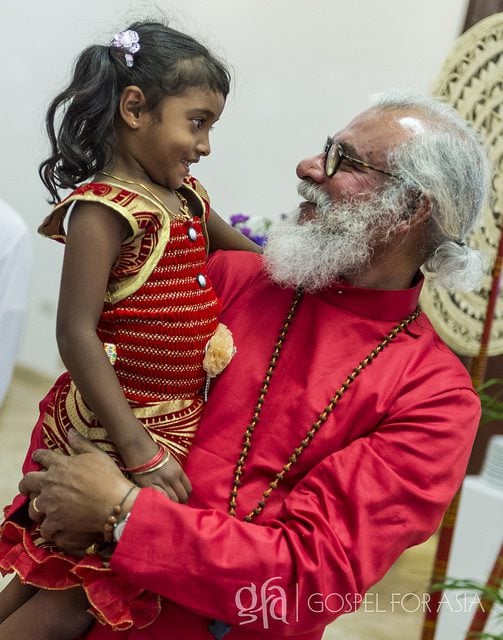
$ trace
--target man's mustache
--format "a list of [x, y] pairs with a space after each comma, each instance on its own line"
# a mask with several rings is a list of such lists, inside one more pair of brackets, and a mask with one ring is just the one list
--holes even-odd
[[312, 183], [306, 180], [301, 180], [298, 184], [297, 188], [298, 194], [302, 197], [307, 201], [312, 203], [318, 206], [322, 205], [326, 205], [328, 199], [330, 203], [330, 199], [327, 194], [323, 192], [319, 186]]

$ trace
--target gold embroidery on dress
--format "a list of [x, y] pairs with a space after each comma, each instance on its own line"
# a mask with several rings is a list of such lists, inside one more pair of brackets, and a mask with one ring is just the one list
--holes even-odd
[[[46, 446], [54, 450], [60, 449], [70, 456], [72, 451], [67, 442], [67, 434], [70, 427], [75, 428], [78, 432], [112, 457], [117, 463], [122, 464], [122, 460], [106, 431], [97, 421], [93, 413], [85, 403], [75, 384], [71, 382], [68, 389], [59, 389], [56, 393], [53, 407], [44, 417], [43, 433]], [[179, 462], [183, 462], [191, 446], [204, 405], [202, 398], [180, 399], [158, 403], [153, 403], [140, 407], [131, 406], [133, 413], [142, 423], [153, 439], [168, 448]]]

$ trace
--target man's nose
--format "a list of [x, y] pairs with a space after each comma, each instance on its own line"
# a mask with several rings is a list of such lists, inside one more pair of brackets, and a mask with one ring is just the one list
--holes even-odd
[[317, 155], [300, 161], [296, 170], [297, 176], [301, 179], [310, 179], [314, 182], [320, 184], [326, 179], [325, 170], [324, 166], [325, 154], [321, 153]]

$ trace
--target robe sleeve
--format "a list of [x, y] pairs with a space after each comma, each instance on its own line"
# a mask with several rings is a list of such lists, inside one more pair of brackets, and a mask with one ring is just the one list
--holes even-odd
[[[245, 629], [263, 630], [263, 616], [257, 614], [252, 622], [238, 602], [252, 602], [242, 589], [264, 595], [263, 588], [276, 588], [275, 611], [268, 619], [270, 637], [298, 635], [322, 628], [341, 614], [357, 608], [364, 593], [379, 580], [406, 548], [424, 541], [433, 534], [462, 480], [480, 415], [480, 406], [476, 393], [465, 385], [446, 387], [445, 381], [430, 380], [423, 399], [411, 404], [401, 398], [372, 433], [354, 440], [343, 449], [330, 453], [303, 478], [288, 495], [275, 519], [267, 520], [267, 507], [259, 523], [245, 523], [217, 510], [193, 508], [171, 502], [153, 489], [143, 489], [136, 500], [130, 518], [112, 558], [112, 569], [134, 583], [159, 593], [198, 614], [239, 625], [248, 620]], [[331, 595], [332, 606], [320, 606]]]

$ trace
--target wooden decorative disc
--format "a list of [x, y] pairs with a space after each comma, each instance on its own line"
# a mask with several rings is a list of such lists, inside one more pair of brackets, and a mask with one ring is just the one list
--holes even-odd
[[[494, 266], [503, 220], [503, 13], [497, 13], [477, 23], [457, 40], [432, 89], [432, 94], [443, 99], [454, 107], [479, 133], [487, 144], [494, 173], [492, 181], [492, 197], [484, 212], [482, 227], [468, 237], [467, 242], [471, 247], [479, 249], [487, 256], [490, 265]], [[480, 291], [451, 293], [427, 279], [421, 298], [421, 304], [438, 333], [451, 348], [460, 355], [478, 356], [488, 300], [493, 277], [486, 274]], [[501, 295], [497, 301], [488, 350], [488, 356], [503, 354], [503, 301]]]

